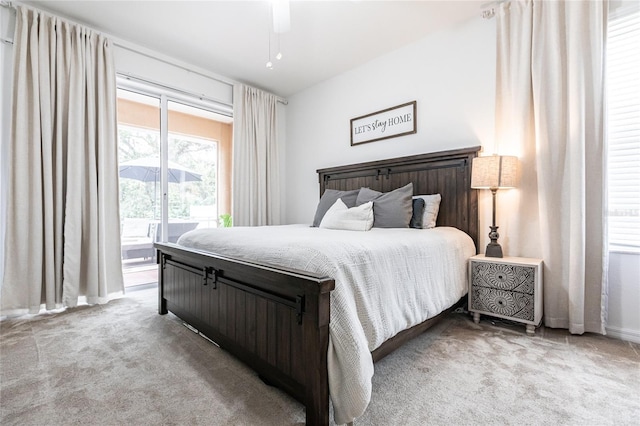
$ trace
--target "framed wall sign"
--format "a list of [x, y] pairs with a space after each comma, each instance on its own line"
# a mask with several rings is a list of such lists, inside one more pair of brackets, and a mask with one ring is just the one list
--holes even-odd
[[417, 132], [416, 119], [417, 102], [414, 101], [369, 114], [351, 119], [351, 146], [355, 145], [370, 142], [416, 133]]

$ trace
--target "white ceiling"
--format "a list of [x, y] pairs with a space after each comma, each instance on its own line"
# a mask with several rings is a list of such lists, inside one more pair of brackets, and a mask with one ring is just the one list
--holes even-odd
[[[23, 2], [91, 27], [112, 36], [164, 54], [233, 80], [247, 83], [285, 97], [358, 66], [377, 57], [420, 39], [431, 33], [480, 15], [480, 0], [420, 1], [292, 1], [290, 7], [291, 30], [279, 37], [283, 59], [275, 62], [272, 70], [266, 68], [269, 48], [270, 8], [268, 1], [86, 1], [29, 1]], [[272, 58], [277, 52], [277, 37], [272, 34]]]

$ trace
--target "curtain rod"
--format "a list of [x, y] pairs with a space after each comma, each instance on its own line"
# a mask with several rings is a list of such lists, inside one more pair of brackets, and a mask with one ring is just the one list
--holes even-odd
[[225, 102], [208, 97], [203, 94], [198, 94], [174, 87], [149, 79], [129, 73], [116, 71], [117, 76], [128, 80], [132, 80], [157, 87], [163, 88], [175, 93], [192, 97], [196, 98], [200, 100], [225, 106], [233, 108], [233, 105]]

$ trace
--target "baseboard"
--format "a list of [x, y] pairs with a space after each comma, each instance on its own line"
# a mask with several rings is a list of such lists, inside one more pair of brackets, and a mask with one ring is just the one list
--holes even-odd
[[640, 331], [636, 330], [614, 327], [606, 327], [606, 334], [611, 337], [619, 339], [636, 343], [640, 343]]

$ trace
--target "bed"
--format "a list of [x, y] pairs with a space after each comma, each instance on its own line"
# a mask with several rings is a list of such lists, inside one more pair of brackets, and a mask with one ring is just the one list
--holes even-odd
[[[329, 424], [329, 368], [333, 363], [334, 340], [330, 345], [331, 293], [336, 287], [335, 277], [323, 269], [307, 270], [274, 263], [271, 258], [256, 260], [239, 249], [213, 253], [196, 244], [191, 248], [169, 243], [158, 243], [159, 281], [159, 314], [165, 314], [170, 311], [254, 369], [267, 382], [280, 387], [305, 405], [307, 424]], [[326, 189], [345, 190], [367, 187], [385, 193], [412, 182], [415, 194], [442, 194], [435, 234], [448, 232], [446, 226], [464, 231], [477, 247], [478, 220], [476, 191], [470, 188], [471, 163], [480, 148], [475, 147], [337, 167], [318, 170], [321, 195]], [[441, 314], [433, 315], [416, 325], [382, 338], [370, 353], [372, 361], [377, 361], [411, 338], [429, 328], [451, 309], [448, 303]], [[316, 232], [307, 226], [292, 233]], [[341, 310], [335, 304], [333, 314]]]

